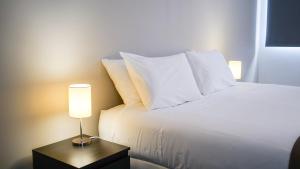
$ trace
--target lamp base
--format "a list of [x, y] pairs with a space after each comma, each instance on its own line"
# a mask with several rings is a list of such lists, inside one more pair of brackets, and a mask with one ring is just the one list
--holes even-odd
[[72, 140], [72, 144], [75, 146], [86, 146], [90, 144], [92, 143], [90, 142], [92, 142], [90, 138], [88, 137], [83, 136], [82, 138], [80, 137], [76, 138]]

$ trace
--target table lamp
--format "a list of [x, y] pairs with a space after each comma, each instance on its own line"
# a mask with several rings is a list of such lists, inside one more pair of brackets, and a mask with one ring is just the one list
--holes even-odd
[[240, 61], [229, 61], [229, 68], [231, 69], [234, 79], [239, 80], [241, 79], [242, 69], [242, 62]]
[[82, 131], [82, 118], [90, 117], [91, 115], [91, 85], [87, 84], [73, 84], [69, 86], [69, 116], [80, 119], [80, 137], [76, 138], [72, 140], [73, 145], [78, 146], [83, 146], [87, 145], [91, 143], [91, 139], [88, 137], [83, 136]]

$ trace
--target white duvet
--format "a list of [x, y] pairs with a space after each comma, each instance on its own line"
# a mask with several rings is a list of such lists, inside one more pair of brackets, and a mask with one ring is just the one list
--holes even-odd
[[130, 155], [135, 158], [150, 162], [174, 169], [287, 169], [290, 153], [295, 141], [300, 135], [300, 88], [287, 86], [244, 83], [239, 83], [238, 85], [204, 97], [199, 100], [187, 103], [174, 107], [148, 111], [140, 104], [127, 107], [123, 105], [101, 112], [99, 124], [99, 133], [101, 138], [131, 147]]

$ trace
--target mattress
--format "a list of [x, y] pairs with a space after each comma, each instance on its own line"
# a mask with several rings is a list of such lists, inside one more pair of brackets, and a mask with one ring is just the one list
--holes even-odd
[[142, 104], [138, 104], [129, 106], [121, 105], [115, 107], [101, 112], [99, 123], [99, 135], [103, 139], [125, 145], [131, 148], [130, 155], [134, 158], [150, 162], [165, 167], [175, 169], [270, 169], [287, 169], [291, 151], [296, 140], [300, 135], [300, 88], [298, 87], [265, 84], [243, 83], [238, 83], [237, 85], [215, 93], [205, 96], [199, 100], [168, 108], [147, 111]]

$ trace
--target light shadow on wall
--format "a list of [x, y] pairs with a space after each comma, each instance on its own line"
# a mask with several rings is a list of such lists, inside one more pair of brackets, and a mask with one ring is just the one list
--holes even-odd
[[32, 163], [32, 157], [30, 156], [23, 158], [15, 162], [10, 168], [11, 169], [31, 169], [33, 168]]

